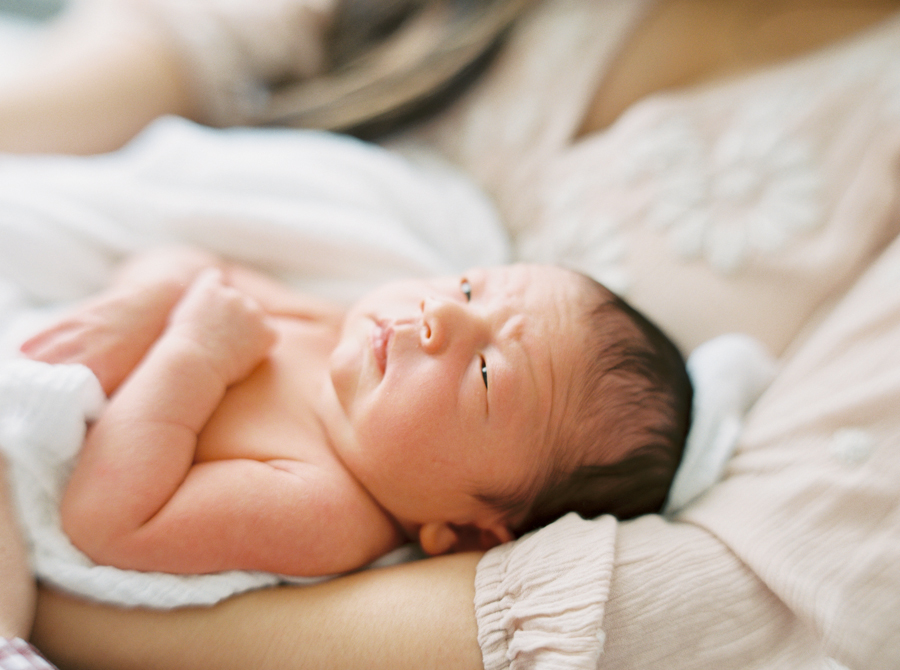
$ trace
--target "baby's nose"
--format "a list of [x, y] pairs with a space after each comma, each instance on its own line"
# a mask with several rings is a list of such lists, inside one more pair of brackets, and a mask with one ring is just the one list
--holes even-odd
[[437, 353], [443, 348], [445, 337], [443, 318], [439, 315], [442, 310], [440, 301], [434, 298], [425, 298], [420, 304], [422, 316], [420, 330], [420, 344], [423, 350], [431, 354]]
[[474, 318], [462, 304], [452, 300], [437, 297], [424, 299], [421, 304], [422, 316], [422, 323], [420, 331], [420, 342], [424, 351], [433, 354], [441, 352], [455, 339], [464, 339], [472, 331]]

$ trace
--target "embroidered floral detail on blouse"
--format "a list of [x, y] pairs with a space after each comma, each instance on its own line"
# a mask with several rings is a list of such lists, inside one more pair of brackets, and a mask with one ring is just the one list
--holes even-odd
[[644, 251], [628, 247], [655, 235], [684, 262], [701, 260], [723, 275], [733, 275], [754, 262], [789, 250], [824, 227], [840, 190], [828, 188], [827, 171], [836, 146], [846, 144], [855, 124], [877, 137], [877, 127], [893, 128], [900, 119], [900, 68], [896, 67], [896, 28], [884, 32], [769, 73], [762, 85], [751, 78], [746, 83], [689, 94], [661, 95], [635, 105], [605, 131], [577, 140], [573, 146], [537, 168], [525, 165], [523, 172], [539, 168], [540, 178], [527, 188], [510, 191], [511, 220], [519, 222], [513, 233], [519, 259], [560, 263], [586, 272], [622, 294], [635, 283], [628, 274], [631, 257], [640, 258]]
[[626, 252], [626, 244], [620, 221], [614, 217], [588, 207], [578, 206], [583, 202], [591, 182], [588, 175], [582, 174], [580, 178], [574, 176], [558, 191], [550, 206], [552, 210], [551, 218], [553, 222], [551, 234], [544, 232], [534, 236], [523, 236], [517, 242], [516, 256], [523, 260], [541, 263], [557, 263], [564, 259], [568, 267], [588, 274], [615, 293], [624, 296], [632, 283], [622, 265]]
[[772, 100], [759, 102], [738, 113], [721, 134], [703, 135], [690, 117], [673, 118], [649, 130], [643, 141], [630, 156], [623, 157], [626, 175], [632, 180], [650, 181], [656, 186], [647, 215], [647, 224], [666, 234], [672, 249], [685, 260], [704, 258], [712, 267], [727, 275], [739, 270], [751, 255], [758, 252], [769, 253], [785, 249], [792, 240], [819, 227], [823, 220], [823, 181], [811, 143], [800, 137], [783, 123], [785, 108], [790, 106], [793, 96], [779, 99], [775, 95]]

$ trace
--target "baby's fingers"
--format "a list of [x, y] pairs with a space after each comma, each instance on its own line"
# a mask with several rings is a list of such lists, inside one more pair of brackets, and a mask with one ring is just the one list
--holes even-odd
[[82, 336], [83, 328], [80, 324], [74, 324], [70, 322], [63, 322], [55, 325], [31, 337], [20, 346], [20, 351], [28, 357], [32, 359], [48, 363], [61, 363], [80, 362], [79, 357], [84, 351], [84, 344]]
[[256, 301], [232, 287], [225, 285], [221, 271], [213, 269], [202, 272], [173, 313], [171, 330], [192, 339], [205, 350], [229, 381], [233, 382], [245, 376], [265, 357], [275, 340], [275, 333], [268, 321], [265, 313]]

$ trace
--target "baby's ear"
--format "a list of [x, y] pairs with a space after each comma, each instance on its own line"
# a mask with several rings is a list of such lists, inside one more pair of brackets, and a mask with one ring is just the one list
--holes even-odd
[[474, 524], [460, 525], [450, 524], [443, 522], [432, 522], [423, 524], [419, 530], [419, 541], [422, 548], [427, 554], [432, 555], [470, 551], [485, 551], [501, 544], [515, 539], [513, 534], [505, 524], [497, 522], [482, 526]]

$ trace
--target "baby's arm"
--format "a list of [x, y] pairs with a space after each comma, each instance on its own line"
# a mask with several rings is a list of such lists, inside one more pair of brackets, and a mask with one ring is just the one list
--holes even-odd
[[55, 324], [26, 341], [20, 350], [31, 358], [50, 363], [81, 363], [92, 369], [107, 394], [111, 395], [137, 365], [164, 330], [171, 311], [200, 272], [212, 267], [224, 270], [227, 283], [256, 300], [267, 314], [340, 323], [344, 313], [338, 306], [294, 291], [283, 283], [240, 265], [227, 263], [205, 251], [187, 247], [173, 247], [148, 252], [129, 260], [118, 273], [110, 288], [89, 300]]
[[21, 347], [22, 352], [31, 358], [50, 363], [81, 363], [92, 369], [107, 394], [112, 394], [136, 366], [165, 329], [171, 311], [181, 298], [188, 287], [202, 270], [220, 265], [217, 257], [202, 251], [186, 248], [170, 248], [136, 256], [124, 264], [109, 288], [80, 305], [56, 323], [28, 340]]
[[131, 569], [197, 573], [244, 568], [305, 575], [327, 574], [357, 568], [398, 545], [403, 539], [396, 526], [344, 470], [284, 460], [270, 461], [235, 459], [193, 463], [197, 435], [220, 402], [228, 385], [245, 377], [262, 359], [275, 337], [265, 324], [261, 307], [234, 288], [223, 285], [215, 270], [200, 276], [173, 312], [170, 326], [111, 401], [103, 416], [91, 429], [62, 503], [63, 525], [75, 544], [97, 562]]
[[64, 526], [74, 541], [89, 554], [106, 551], [109, 544], [141, 527], [159, 511], [180, 486], [192, 464], [197, 435], [222, 398], [228, 385], [242, 379], [262, 360], [275, 338], [258, 306], [236, 290], [222, 285], [217, 270], [208, 270], [197, 279], [171, 314], [170, 324], [128, 380], [120, 388], [97, 423], [90, 430], [61, 505]]

